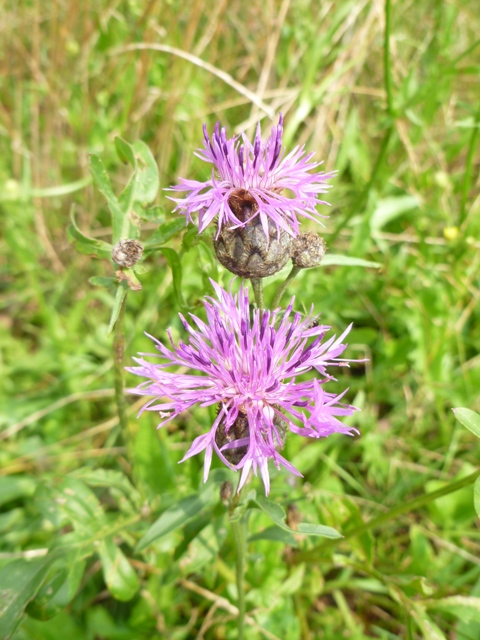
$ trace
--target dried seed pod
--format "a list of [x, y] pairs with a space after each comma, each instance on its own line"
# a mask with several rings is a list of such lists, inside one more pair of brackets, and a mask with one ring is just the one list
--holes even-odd
[[113, 248], [111, 254], [112, 260], [121, 267], [128, 268], [132, 267], [141, 259], [144, 248], [142, 244], [137, 240], [133, 239], [122, 239]]
[[292, 261], [295, 266], [304, 269], [318, 266], [321, 262], [326, 252], [326, 245], [324, 240], [316, 233], [312, 231], [308, 231], [299, 235], [293, 240], [292, 247]]
[[[218, 427], [215, 436], [215, 442], [220, 449], [225, 445], [249, 437], [250, 432], [247, 415], [239, 411], [237, 418], [234, 423], [227, 432], [223, 421]], [[275, 441], [275, 450], [281, 450], [285, 444], [288, 424], [277, 415], [275, 415], [273, 422], [276, 429], [273, 434]], [[222, 450], [222, 454], [231, 464], [235, 465], [239, 463], [247, 453], [248, 447], [247, 445]]]
[[[282, 229], [278, 235], [276, 225], [268, 219], [268, 240], [263, 229], [259, 215], [242, 227], [230, 230], [226, 224], [214, 240], [214, 245], [217, 257], [221, 264], [234, 274], [248, 278], [262, 278], [272, 275], [285, 266], [291, 256], [292, 237]], [[238, 189], [229, 197], [229, 204], [239, 221], [243, 222], [251, 218], [258, 208], [256, 201], [250, 193], [243, 189]]]
[[220, 488], [220, 498], [223, 504], [227, 505], [230, 501], [233, 494], [233, 486], [232, 482], [228, 481], [224, 481], [226, 482], [223, 482]]

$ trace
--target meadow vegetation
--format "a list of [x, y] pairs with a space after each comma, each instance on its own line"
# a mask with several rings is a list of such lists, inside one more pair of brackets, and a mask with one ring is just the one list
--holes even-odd
[[[251, 512], [246, 581], [247, 639], [322, 640], [352, 639], [475, 640], [480, 637], [480, 531], [474, 507], [472, 474], [479, 468], [478, 440], [455, 419], [452, 407], [480, 410], [480, 259], [479, 128], [480, 19], [476, 1], [396, 1], [230, 0], [129, 0], [66, 1], [4, 0], [0, 9], [0, 188], [1, 240], [0, 337], [2, 369], [0, 391], [0, 571], [10, 571], [1, 587], [9, 600], [0, 637], [15, 640], [236, 639], [235, 549], [214, 478], [224, 479], [217, 460], [211, 481], [203, 488], [203, 460], [195, 457], [178, 466], [192, 440], [210, 425], [216, 412], [197, 408], [157, 431], [158, 417], [150, 412], [135, 418], [142, 401], [128, 396], [128, 433], [121, 433], [115, 408], [112, 336], [108, 331], [114, 291], [97, 285], [115, 274], [112, 262], [78, 254], [67, 236], [72, 204], [81, 231], [110, 242], [111, 222], [104, 198], [92, 183], [88, 161], [91, 152], [100, 155], [119, 193], [131, 172], [116, 156], [114, 137], [145, 141], [157, 161], [161, 189], [176, 183], [179, 176], [206, 180], [210, 169], [192, 154], [200, 145], [204, 121], [211, 132], [217, 119], [231, 132], [253, 132], [259, 120], [265, 135], [283, 112], [287, 148], [303, 144], [337, 174], [327, 198], [331, 203], [323, 232], [329, 250], [322, 267], [301, 272], [291, 283], [283, 300], [294, 294], [299, 312], [314, 308], [337, 334], [353, 321], [346, 357], [369, 360], [339, 371], [338, 390], [349, 387], [348, 401], [362, 409], [346, 421], [362, 433], [353, 439], [337, 435], [311, 442], [289, 437], [284, 455], [305, 475], [300, 480], [273, 469], [271, 499], [285, 507], [289, 518], [336, 527], [345, 539], [261, 537], [272, 522], [261, 508]], [[232, 276], [215, 261], [210, 233], [180, 227], [163, 190], [142, 225], [143, 240], [156, 231], [157, 245], [174, 251], [153, 253], [146, 259], [141, 290], [129, 292], [125, 319], [127, 364], [138, 351], [152, 351], [144, 331], [165, 340], [170, 326], [176, 339], [183, 336], [178, 310], [202, 314], [202, 296], [213, 294], [209, 277], [227, 287]], [[150, 526], [168, 509], [173, 518], [160, 538], [138, 545]], [[266, 280], [265, 297], [270, 304], [289, 267]], [[181, 504], [192, 511], [175, 527], [175, 505], [202, 489], [197, 502]], [[338, 255], [365, 261], [370, 266], [352, 266]], [[44, 551], [54, 546], [58, 555], [52, 562]], [[260, 479], [249, 485], [262, 494]], [[73, 533], [77, 543], [63, 551]]]

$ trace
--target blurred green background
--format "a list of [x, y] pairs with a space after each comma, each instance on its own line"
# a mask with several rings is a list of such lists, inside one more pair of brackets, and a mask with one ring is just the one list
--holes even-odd
[[[343, 529], [476, 470], [479, 458], [475, 438], [455, 422], [451, 407], [480, 409], [479, 246], [479, 125], [480, 19], [476, 1], [394, 0], [391, 7], [389, 56], [385, 54], [385, 2], [293, 0], [241, 1], [87, 0], [83, 2], [4, 0], [0, 8], [0, 195], [1, 231], [0, 340], [1, 349], [0, 426], [0, 562], [32, 557], [69, 530], [46, 520], [41, 489], [77, 470], [111, 469], [130, 476], [149, 516], [199, 486], [202, 459], [177, 465], [192, 439], [211, 423], [209, 412], [197, 410], [157, 432], [154, 414], [135, 418], [140, 403], [129, 397], [131, 421], [127, 448], [119, 438], [113, 395], [112, 338], [106, 333], [114, 294], [89, 283], [89, 277], [114, 275], [112, 264], [77, 254], [65, 235], [73, 202], [80, 228], [94, 237], [109, 240], [110, 220], [103, 198], [90, 183], [88, 153], [101, 155], [119, 192], [129, 176], [115, 154], [114, 136], [145, 141], [156, 157], [163, 189], [183, 177], [206, 179], [211, 170], [192, 154], [201, 144], [203, 122], [211, 130], [218, 119], [231, 132], [252, 131], [259, 120], [265, 135], [283, 112], [287, 149], [301, 143], [337, 175], [328, 198], [332, 205], [323, 232], [330, 252], [381, 263], [381, 269], [329, 266], [302, 272], [289, 288], [300, 310], [312, 305], [337, 332], [353, 321], [348, 357], [369, 359], [340, 377], [338, 389], [350, 386], [349, 400], [363, 409], [351, 422], [361, 430], [361, 438], [333, 437], [318, 443], [289, 438], [286, 455], [306, 476], [298, 483], [283, 473], [274, 474], [272, 497], [285, 506], [294, 502], [305, 517]], [[280, 543], [255, 541], [250, 544], [246, 602], [255, 624], [248, 627], [248, 638], [315, 639], [410, 638], [474, 640], [480, 638], [480, 607], [458, 597], [480, 594], [480, 531], [473, 507], [473, 490], [471, 486], [321, 553], [308, 564], [291, 564]], [[172, 533], [133, 562], [142, 587], [130, 602], [118, 602], [105, 587], [97, 558], [91, 557], [73, 602], [48, 621], [25, 617], [14, 640], [191, 638], [222, 640], [236, 637], [234, 617], [221, 598], [235, 602], [232, 540], [220, 513], [212, 519]], [[164, 340], [168, 326], [181, 335], [171, 271], [161, 253], [147, 260], [142, 290], [128, 296], [126, 359], [150, 348], [144, 330]], [[182, 294], [188, 307], [197, 313], [211, 277], [227, 286], [231, 276], [213, 260], [210, 235], [187, 231], [169, 241], [183, 262]], [[266, 280], [266, 298], [271, 300], [286, 271]], [[172, 207], [163, 192], [157, 200], [168, 222]], [[266, 526], [260, 514], [251, 519], [252, 533]], [[117, 513], [107, 494], [100, 496], [105, 509]], [[158, 223], [145, 222], [142, 233], [146, 238]]]

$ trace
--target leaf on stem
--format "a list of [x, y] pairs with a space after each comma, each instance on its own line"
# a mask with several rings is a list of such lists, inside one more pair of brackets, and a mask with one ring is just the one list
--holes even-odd
[[343, 538], [341, 534], [333, 528], [328, 526], [316, 524], [304, 523], [299, 523], [296, 531], [288, 526], [285, 521], [286, 515], [285, 511], [280, 504], [273, 502], [262, 496], [258, 496], [253, 501], [277, 526], [286, 531], [296, 534], [300, 534], [310, 536], [318, 536], [333, 539]]
[[476, 437], [480, 438], [480, 415], [472, 410], [465, 408], [454, 408], [452, 410], [455, 416], [461, 423], [464, 426], [472, 432]]
[[72, 207], [71, 218], [71, 223], [67, 230], [67, 236], [70, 242], [74, 243], [78, 251], [83, 254], [97, 257], [111, 259], [112, 246], [106, 242], [86, 236], [77, 226], [74, 216], [73, 208]]
[[137, 574], [122, 551], [115, 543], [113, 537], [108, 537], [101, 541], [98, 552], [101, 560], [103, 573], [105, 582], [112, 596], [118, 600], [123, 601], [128, 601], [132, 599], [137, 592], [140, 586]]
[[121, 310], [122, 304], [126, 295], [127, 289], [127, 284], [124, 282], [122, 282], [117, 289], [111, 316], [108, 329], [108, 333], [111, 333], [119, 316]]

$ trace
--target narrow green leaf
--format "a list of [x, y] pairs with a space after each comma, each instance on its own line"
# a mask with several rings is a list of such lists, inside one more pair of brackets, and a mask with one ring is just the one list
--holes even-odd
[[79, 587], [85, 571], [86, 561], [80, 557], [80, 550], [75, 550], [62, 556], [53, 564], [55, 565], [49, 573], [49, 576], [41, 587], [36, 596], [29, 604], [26, 611], [29, 615], [42, 620], [47, 620], [55, 615], [72, 601], [76, 594]]
[[163, 208], [159, 206], [155, 206], [144, 208], [140, 203], [136, 203], [134, 207], [135, 212], [141, 219], [149, 222], [153, 222], [159, 224], [163, 224], [165, 220], [165, 212]]
[[423, 601], [422, 604], [431, 610], [441, 610], [452, 614], [462, 620], [480, 622], [480, 597], [455, 595], [442, 598]]
[[426, 614], [422, 606], [414, 604], [412, 604], [411, 612], [415, 620], [423, 635], [424, 640], [447, 640], [446, 637], [441, 630]]
[[333, 528], [328, 526], [316, 524], [306, 523], [299, 523], [297, 529], [300, 534], [311, 536], [319, 536], [327, 538], [337, 539], [342, 537], [340, 533]]
[[135, 155], [134, 151], [132, 147], [129, 143], [119, 136], [116, 136], [114, 140], [115, 146], [119, 157], [122, 162], [127, 163], [131, 165], [133, 169], [137, 169], [137, 164]]
[[120, 238], [120, 233], [123, 226], [124, 215], [121, 210], [116, 196], [113, 191], [109, 177], [105, 167], [101, 159], [93, 153], [90, 157], [90, 169], [94, 180], [99, 190], [103, 195], [107, 201], [108, 206], [112, 217], [112, 235], [114, 245]]
[[134, 441], [135, 463], [139, 477], [149, 490], [152, 496], [161, 494], [163, 491], [167, 491], [174, 486], [176, 475], [164, 441], [164, 434], [154, 429], [148, 421], [139, 421], [138, 428]]
[[37, 482], [33, 476], [21, 475], [15, 475], [9, 476], [0, 477], [0, 506], [14, 500], [33, 495], [37, 486]]
[[181, 500], [164, 511], [162, 514], [141, 539], [138, 543], [135, 549], [136, 552], [140, 551], [159, 538], [168, 534], [182, 526], [193, 517], [199, 514], [211, 501], [212, 495], [208, 490], [202, 493], [189, 496]]
[[2, 638], [8, 640], [21, 621], [25, 609], [28, 604], [36, 595], [46, 578], [48, 568], [53, 559], [48, 556], [35, 561], [16, 560], [3, 567], [0, 571], [0, 610]]
[[128, 601], [132, 599], [137, 592], [140, 586], [137, 574], [121, 550], [115, 543], [112, 537], [107, 537], [101, 543], [98, 550], [102, 565], [103, 574], [105, 582], [109, 590], [113, 597], [121, 601]]
[[106, 242], [86, 236], [78, 227], [75, 220], [73, 211], [72, 209], [71, 218], [71, 223], [67, 230], [67, 235], [70, 242], [74, 243], [79, 252], [86, 255], [90, 255], [101, 258], [111, 259], [112, 246]]
[[67, 184], [41, 188], [32, 188], [30, 192], [30, 197], [56, 197], [66, 195], [81, 190], [90, 184], [92, 180], [91, 176], [88, 175], [81, 179]]
[[90, 535], [94, 535], [105, 521], [104, 512], [95, 494], [81, 481], [70, 476], [57, 478], [52, 481], [43, 483], [39, 488], [35, 497], [38, 510], [56, 527], [71, 524], [76, 531]]
[[72, 475], [92, 487], [103, 487], [120, 492], [130, 499], [132, 503], [140, 508], [142, 504], [142, 498], [140, 494], [123, 472], [113, 470], [101, 469], [93, 469], [84, 467], [72, 473]]
[[478, 517], [480, 518], [480, 478], [477, 478], [477, 479], [474, 486], [474, 507]]
[[92, 153], [89, 158], [90, 170], [95, 183], [99, 190], [104, 196], [108, 202], [117, 203], [117, 199], [113, 191], [107, 171], [100, 157]]
[[178, 255], [176, 251], [170, 248], [162, 247], [158, 250], [162, 252], [166, 259], [168, 264], [172, 271], [174, 293], [178, 304], [181, 309], [185, 308], [185, 304], [182, 292], [182, 266]]
[[382, 264], [375, 262], [366, 260], [352, 256], [346, 256], [338, 254], [327, 254], [322, 260], [321, 266], [345, 266], [358, 267], [377, 268], [381, 268]]
[[144, 142], [139, 140], [133, 143], [133, 149], [136, 156], [137, 162], [138, 184], [135, 196], [137, 200], [143, 204], [151, 203], [156, 197], [160, 185], [157, 165], [154, 157], [149, 148]]
[[151, 251], [159, 248], [174, 236], [182, 230], [186, 228], [185, 219], [180, 216], [165, 223], [150, 236], [145, 243], [145, 248]]
[[90, 278], [89, 277], [89, 281], [92, 285], [97, 286], [108, 288], [114, 286], [117, 281], [116, 278], [110, 277], [94, 276]]
[[311, 535], [324, 537], [332, 539], [342, 538], [341, 534], [333, 528], [328, 526], [305, 523], [300, 523], [297, 530], [290, 528], [285, 521], [286, 514], [282, 506], [277, 503], [273, 502], [262, 496], [257, 496], [254, 501], [271, 519], [279, 527], [294, 534], [299, 533], [306, 535]]
[[116, 293], [113, 307], [108, 329], [108, 333], [111, 333], [120, 313], [121, 308], [122, 304], [127, 292], [127, 286], [125, 282], [122, 282], [118, 287]]
[[407, 195], [402, 196], [392, 197], [379, 200], [375, 209], [370, 219], [370, 225], [372, 232], [378, 231], [390, 222], [409, 211], [419, 207], [419, 201], [415, 196]]
[[265, 540], [276, 541], [288, 546], [297, 547], [298, 543], [291, 532], [277, 526], [273, 526], [265, 529], [249, 537], [248, 541]]
[[480, 439], [480, 415], [477, 413], [467, 408], [456, 408], [452, 410], [456, 418], [468, 429], [476, 436]]
[[26, 516], [25, 510], [22, 508], [16, 508], [0, 514], [0, 533], [10, 531], [20, 523], [25, 520]]
[[134, 219], [135, 218], [134, 205], [136, 201], [136, 193], [138, 185], [138, 172], [134, 171], [129, 181], [120, 196], [118, 201], [121, 214], [121, 218], [116, 222], [114, 218], [112, 231], [113, 235], [113, 244], [117, 243], [121, 239], [129, 238], [131, 239], [139, 237], [139, 231]]

